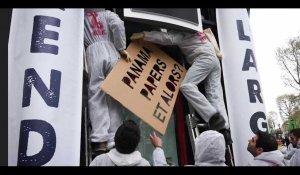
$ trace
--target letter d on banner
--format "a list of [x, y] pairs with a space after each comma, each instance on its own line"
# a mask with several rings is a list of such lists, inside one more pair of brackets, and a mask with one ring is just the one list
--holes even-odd
[[220, 48], [223, 56], [222, 63], [227, 104], [229, 121], [233, 143], [233, 152], [235, 163], [235, 165], [240, 166], [246, 165], [254, 157], [247, 151], [248, 139], [254, 136], [256, 131], [260, 130], [264, 132], [267, 131], [266, 124], [265, 109], [263, 97], [260, 87], [260, 83], [259, 70], [256, 64], [255, 58], [256, 60], [253, 44], [252, 34], [251, 33], [248, 14], [246, 9], [217, 9], [216, 12]]
[[[53, 156], [55, 151], [56, 145], [56, 136], [55, 131], [52, 126], [48, 123], [44, 121], [40, 120], [24, 120], [21, 122], [20, 131], [20, 139], [19, 143], [18, 160], [18, 166], [34, 166], [34, 165], [38, 166], [43, 165], [49, 161]], [[28, 143], [29, 137], [29, 133], [32, 131], [39, 133], [43, 138], [42, 149], [37, 153], [32, 156], [27, 156], [26, 152], [27, 152]]]

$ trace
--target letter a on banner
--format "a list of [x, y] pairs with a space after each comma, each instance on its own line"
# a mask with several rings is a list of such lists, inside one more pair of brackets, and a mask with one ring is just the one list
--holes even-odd
[[253, 41], [251, 33], [248, 14], [246, 9], [217, 9], [216, 12], [220, 48], [223, 56], [222, 63], [227, 104], [229, 121], [233, 143], [233, 152], [235, 163], [235, 165], [240, 166], [246, 165], [254, 157], [247, 151], [248, 139], [254, 136], [256, 131], [260, 130], [264, 132], [267, 131], [266, 124], [265, 109], [262, 92], [260, 88], [260, 82], [259, 71], [256, 65], [255, 59], [256, 59], [254, 50]]
[[83, 25], [84, 17], [84, 9], [13, 9], [11, 23], [8, 50], [8, 166], [80, 166], [81, 111], [82, 95], [83, 46], [83, 39], [84, 29]]

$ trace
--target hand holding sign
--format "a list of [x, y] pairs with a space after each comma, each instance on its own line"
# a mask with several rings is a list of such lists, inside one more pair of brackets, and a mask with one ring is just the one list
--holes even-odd
[[122, 56], [123, 56], [127, 62], [131, 62], [131, 58], [132, 59], [129, 53], [124, 49], [120, 50], [121, 57]]
[[131, 37], [130, 38], [131, 40], [135, 40], [142, 39], [145, 37], [145, 34], [142, 32], [138, 33], [133, 33]]

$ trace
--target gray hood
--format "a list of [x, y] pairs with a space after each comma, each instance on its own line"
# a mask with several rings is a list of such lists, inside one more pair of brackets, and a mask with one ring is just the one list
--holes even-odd
[[202, 133], [196, 138], [195, 145], [195, 165], [205, 165], [208, 163], [211, 165], [221, 166], [225, 166], [225, 143], [224, 136], [218, 132], [213, 130], [209, 130]]

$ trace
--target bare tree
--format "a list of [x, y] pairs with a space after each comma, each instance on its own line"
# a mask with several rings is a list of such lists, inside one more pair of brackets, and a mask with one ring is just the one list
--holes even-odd
[[300, 100], [300, 95], [296, 96], [292, 94], [284, 94], [286, 95], [279, 96], [276, 100], [279, 111], [279, 114], [282, 120], [285, 121], [292, 117], [292, 116], [295, 112], [299, 110]]
[[285, 73], [282, 77], [286, 86], [289, 86], [295, 89], [299, 92], [300, 92], [300, 36], [292, 38], [290, 39], [289, 40], [287, 44], [289, 45], [286, 47], [277, 48], [276, 53], [276, 57], [281, 69], [285, 71]]
[[288, 132], [289, 131], [288, 128], [289, 121], [287, 120], [283, 122], [282, 127], [283, 131]]
[[272, 111], [268, 112], [267, 118], [267, 122], [270, 130], [272, 132], [275, 128], [275, 124], [276, 122], [275, 121], [277, 120], [278, 116], [276, 112], [275, 111]]

